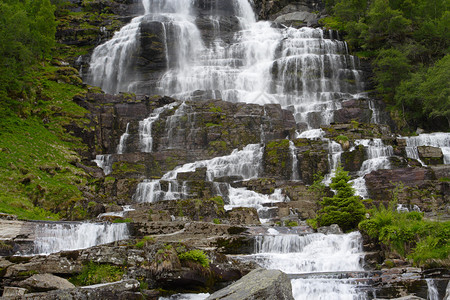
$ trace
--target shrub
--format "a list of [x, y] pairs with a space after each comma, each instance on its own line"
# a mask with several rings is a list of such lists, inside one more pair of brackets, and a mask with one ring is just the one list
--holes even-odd
[[73, 284], [78, 285], [90, 285], [102, 283], [118, 281], [121, 280], [124, 273], [123, 269], [120, 267], [107, 264], [100, 264], [89, 262], [88, 264], [84, 265], [81, 273], [75, 277], [72, 277], [70, 280]]
[[185, 260], [186, 261], [192, 261], [198, 263], [202, 266], [206, 268], [210, 267], [209, 266], [209, 260], [204, 252], [196, 249], [197, 250], [193, 250], [178, 254], [178, 256], [181, 261]]
[[319, 226], [328, 226], [332, 224], [338, 224], [344, 231], [348, 231], [357, 227], [359, 222], [363, 219], [366, 211], [364, 206], [360, 200], [359, 196], [354, 196], [354, 190], [349, 182], [350, 178], [348, 172], [344, 171], [342, 167], [339, 166], [336, 171], [336, 175], [332, 179], [330, 187], [336, 191], [336, 194], [332, 197], [324, 197], [320, 203], [322, 207], [319, 211], [316, 218], [317, 224]]

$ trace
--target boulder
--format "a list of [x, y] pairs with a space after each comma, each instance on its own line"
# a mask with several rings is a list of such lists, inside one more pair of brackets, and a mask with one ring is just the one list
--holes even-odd
[[432, 165], [443, 164], [443, 154], [441, 148], [429, 146], [419, 146], [417, 148], [420, 159], [426, 164], [428, 165]]
[[74, 300], [83, 299], [87, 300], [102, 299], [125, 299], [127, 300], [144, 299], [143, 295], [139, 291], [140, 284], [137, 280], [131, 279], [111, 283], [94, 285], [71, 289], [63, 290], [56, 290], [43, 293], [36, 293], [28, 294], [22, 297], [24, 299], [47, 300], [56, 300], [61, 299]]
[[24, 288], [14, 287], [4, 287], [2, 297], [10, 297], [23, 296], [28, 291]]
[[319, 233], [328, 234], [341, 234], [343, 233], [339, 226], [337, 224], [333, 224], [329, 226], [323, 226], [318, 228], [317, 230]]
[[273, 270], [257, 269], [254, 270], [231, 285], [223, 289], [216, 292], [207, 298], [207, 300], [221, 299], [224, 300], [251, 300], [255, 299], [278, 300], [286, 299], [287, 300], [293, 300], [292, 289], [291, 283], [286, 274], [278, 270]]
[[30, 291], [35, 292], [40, 292], [59, 289], [70, 289], [76, 287], [66, 279], [51, 274], [45, 273], [47, 274], [36, 274], [19, 283], [19, 286], [25, 288]]

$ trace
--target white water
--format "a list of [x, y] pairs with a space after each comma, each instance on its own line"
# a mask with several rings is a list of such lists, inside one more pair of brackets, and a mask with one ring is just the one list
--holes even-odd
[[339, 279], [331, 274], [323, 274], [323, 272], [363, 271], [362, 265], [364, 256], [361, 245], [362, 239], [358, 231], [347, 234], [331, 234], [327, 235], [319, 233], [309, 234], [302, 236], [290, 234], [279, 234], [275, 229], [270, 230], [273, 235], [257, 236], [255, 246], [255, 254], [250, 256], [253, 260], [263, 267], [270, 269], [278, 269], [289, 274], [309, 274], [303, 278], [291, 280], [294, 298], [299, 300], [304, 299], [339, 299], [367, 299], [367, 295], [363, 291], [358, 291], [356, 281], [349, 279]]
[[108, 154], [106, 155], [96, 155], [96, 159], [93, 161], [96, 162], [97, 166], [102, 169], [105, 175], [107, 175], [111, 173], [112, 171], [112, 156]]
[[290, 200], [287, 196], [283, 195], [281, 189], [276, 189], [273, 194], [269, 195], [260, 194], [254, 191], [248, 190], [244, 188], [234, 188], [229, 186], [228, 189], [229, 204], [224, 206], [226, 210], [230, 210], [236, 207], [251, 207], [255, 208], [259, 211], [265, 209], [263, 205], [266, 204], [280, 202], [285, 202]]
[[214, 41], [205, 43], [196, 24], [197, 13], [192, 0], [176, 0], [156, 1], [142, 0], [145, 10], [142, 16], [135, 18], [109, 41], [97, 47], [92, 56], [87, 82], [102, 87], [106, 92], [133, 91], [140, 80], [138, 73], [129, 71], [133, 55], [138, 43], [140, 23], [150, 21], [159, 22], [162, 26], [167, 70], [160, 80], [157, 90], [146, 92], [170, 95], [176, 98], [188, 100], [198, 91], [207, 91], [214, 98], [221, 98], [227, 101], [263, 104], [276, 103], [293, 111], [297, 122], [305, 122], [309, 128], [315, 128], [333, 121], [333, 112], [341, 107], [340, 100], [358, 97], [364, 88], [357, 58], [349, 55], [344, 41], [324, 38], [324, 32], [320, 29], [304, 28], [275, 28], [271, 22], [256, 22], [255, 15], [248, 0], [229, 0], [225, 5], [230, 6], [229, 16], [234, 16], [239, 20], [240, 28], [230, 40], [225, 41], [220, 38], [221, 16], [211, 7], [210, 15], [202, 16], [211, 22], [214, 28]]
[[341, 156], [343, 152], [342, 146], [338, 143], [334, 141], [330, 140], [329, 139], [328, 152], [328, 161], [330, 168], [330, 173], [326, 175], [325, 176], [323, 182], [328, 185], [331, 183], [331, 180], [334, 176], [339, 165], [341, 161]]
[[369, 197], [368, 196], [367, 188], [366, 188], [364, 176], [376, 170], [385, 169], [390, 169], [390, 164], [389, 157], [393, 156], [393, 150], [392, 146], [385, 146], [381, 139], [365, 139], [361, 140], [355, 140], [355, 147], [360, 145], [364, 146], [367, 159], [363, 163], [358, 173], [358, 178], [352, 181], [355, 190], [355, 194], [365, 198]]
[[419, 146], [428, 146], [437, 147], [441, 149], [443, 154], [443, 158], [444, 164], [450, 164], [450, 133], [435, 132], [437, 133], [425, 134], [420, 134], [419, 136], [411, 137], [405, 137], [407, 145], [406, 149], [407, 155], [410, 158], [419, 160], [424, 166], [424, 163], [420, 160], [417, 148]]
[[172, 109], [178, 103], [174, 102], [161, 107], [156, 109], [151, 113], [149, 117], [139, 122], [139, 139], [142, 152], [153, 152], [153, 146], [152, 127], [153, 123], [159, 119], [161, 113], [169, 109]]
[[427, 296], [427, 300], [439, 300], [439, 293], [436, 285], [433, 279], [429, 278], [426, 279], [426, 280], [428, 291]]
[[120, 240], [127, 239], [129, 236], [127, 224], [123, 223], [116, 224], [106, 223], [46, 223], [42, 224], [38, 224], [35, 231], [34, 254], [49, 254], [61, 251], [84, 249], [97, 245], [109, 243]]
[[334, 234], [326, 235], [319, 233], [309, 234], [304, 236], [290, 235], [258, 236], [256, 241], [255, 258], [257, 262], [266, 268], [273, 269], [279, 269], [287, 273], [294, 274], [318, 272], [349, 271], [363, 271], [362, 267], [363, 253], [361, 247], [361, 237], [358, 231], [348, 234]]
[[[263, 147], [258, 144], [249, 144], [241, 150], [236, 149], [229, 155], [182, 165], [167, 173], [159, 180], [146, 180], [138, 184], [134, 199], [137, 202], [154, 202], [164, 200], [170, 200], [181, 199], [187, 196], [187, 191], [184, 184], [180, 186], [176, 180], [179, 173], [189, 172], [193, 172], [198, 168], [206, 168], [207, 181], [212, 181], [216, 178], [228, 176], [238, 176], [245, 180], [257, 177], [260, 171], [263, 151]], [[166, 191], [161, 190], [161, 181], [169, 182], [169, 189]]]
[[129, 136], [129, 123], [127, 123], [126, 128], [126, 130], [124, 134], [120, 137], [119, 144], [117, 147], [117, 154], [123, 154], [126, 150], [126, 142]]

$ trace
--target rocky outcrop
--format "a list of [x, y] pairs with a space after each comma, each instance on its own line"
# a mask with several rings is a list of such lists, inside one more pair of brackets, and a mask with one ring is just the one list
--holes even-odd
[[61, 289], [70, 289], [76, 287], [66, 279], [50, 274], [36, 274], [19, 283], [19, 286], [25, 288], [31, 292], [40, 292]]
[[270, 270], [258, 269], [251, 272], [233, 284], [223, 289], [216, 292], [207, 298], [207, 300], [221, 299], [232, 300], [271, 299], [269, 300], [293, 300], [291, 283], [286, 274], [278, 270]]
[[426, 146], [419, 146], [417, 148], [420, 159], [427, 165], [434, 165], [443, 164], [443, 154], [441, 149], [436, 147]]
[[290, 13], [299, 12], [321, 12], [324, 8], [324, 2], [320, 1], [308, 0], [301, 1], [283, 0], [276, 1], [266, 0], [255, 0], [254, 2], [256, 10], [257, 10], [259, 19], [264, 20], [274, 20], [279, 17]]
[[127, 280], [123, 281], [100, 285], [81, 287], [83, 288], [77, 288], [61, 290], [57, 290], [44, 293], [33, 293], [24, 295], [22, 299], [44, 300], [49, 299], [53, 300], [62, 299], [74, 300], [79, 299], [125, 299], [134, 300], [143, 299], [143, 295], [139, 291], [139, 282], [136, 280]]
[[314, 174], [326, 174], [329, 172], [328, 153], [328, 142], [320, 140], [302, 139], [298, 139], [293, 142], [295, 143], [298, 165], [299, 178], [306, 184], [312, 184], [314, 181]]

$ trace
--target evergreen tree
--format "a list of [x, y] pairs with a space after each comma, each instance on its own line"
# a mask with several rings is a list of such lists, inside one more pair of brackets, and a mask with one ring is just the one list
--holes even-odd
[[347, 231], [357, 228], [358, 224], [364, 217], [366, 210], [359, 197], [354, 195], [354, 190], [349, 182], [351, 176], [348, 176], [348, 172], [344, 171], [342, 167], [338, 167], [330, 185], [331, 188], [336, 191], [335, 195], [332, 197], [324, 197], [320, 203], [322, 208], [320, 209], [316, 218], [317, 224], [319, 226], [328, 226], [332, 224], [338, 224], [342, 230]]

